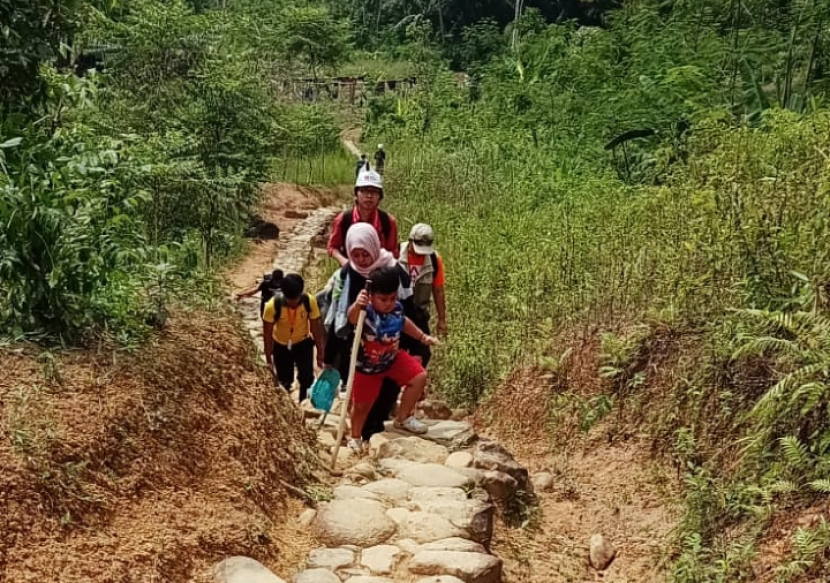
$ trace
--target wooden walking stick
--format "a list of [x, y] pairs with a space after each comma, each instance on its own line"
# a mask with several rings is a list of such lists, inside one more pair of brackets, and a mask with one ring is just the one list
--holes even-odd
[[[337, 436], [332, 456], [331, 467], [333, 473], [336, 467], [339, 451], [345, 430], [345, 422], [352, 393], [357, 359], [362, 335], [362, 331], [366, 315], [366, 308], [364, 307], [359, 314], [358, 321], [355, 327], [355, 336], [352, 346], [345, 398], [342, 405]], [[371, 294], [371, 280], [367, 280], [365, 290]]]

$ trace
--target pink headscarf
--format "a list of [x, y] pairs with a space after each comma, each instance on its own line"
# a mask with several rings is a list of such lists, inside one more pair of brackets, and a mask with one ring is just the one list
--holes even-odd
[[[358, 273], [364, 277], [368, 278], [370, 273], [375, 269], [382, 267], [394, 267], [398, 262], [390, 252], [382, 248], [378, 234], [375, 228], [370, 223], [355, 223], [348, 229], [346, 237], [346, 248], [351, 267]], [[373, 259], [373, 263], [368, 268], [361, 268], [350, 258], [354, 249], [362, 249], [368, 253]]]

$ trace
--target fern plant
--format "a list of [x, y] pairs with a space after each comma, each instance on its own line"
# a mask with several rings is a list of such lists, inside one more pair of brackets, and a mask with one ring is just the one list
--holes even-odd
[[828, 424], [828, 399], [830, 395], [830, 318], [817, 312], [796, 312], [788, 313], [747, 310], [743, 313], [760, 326], [760, 334], [742, 336], [740, 346], [734, 353], [734, 358], [749, 356], [773, 357], [779, 378], [759, 399], [748, 414], [754, 430], [748, 440], [747, 453], [768, 462], [770, 453], [775, 461], [769, 464], [767, 474], [773, 492], [797, 494], [830, 492], [830, 424]]
[[825, 580], [830, 573], [830, 524], [823, 516], [818, 526], [811, 529], [799, 528], [793, 537], [793, 551], [791, 559], [776, 568], [777, 582], [782, 583], [788, 583], [799, 577], [805, 576], [815, 577], [814, 581]]
[[[830, 395], [830, 317], [814, 312], [800, 312], [786, 313], [755, 310], [745, 310], [741, 312], [761, 325], [761, 335], [743, 337], [741, 346], [734, 352], [734, 358], [749, 356], [775, 356], [780, 378], [758, 401], [750, 413], [757, 421], [760, 432], [758, 439], [774, 437], [776, 433], [781, 434], [781, 429], [797, 430], [801, 433], [814, 434], [815, 430], [826, 423], [827, 402]], [[805, 421], [813, 421], [808, 426]]]

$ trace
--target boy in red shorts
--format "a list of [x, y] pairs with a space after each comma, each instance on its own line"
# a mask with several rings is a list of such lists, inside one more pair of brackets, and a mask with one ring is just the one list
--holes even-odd
[[438, 340], [422, 332], [412, 321], [404, 316], [403, 307], [397, 298], [399, 283], [399, 270], [397, 266], [379, 268], [372, 271], [369, 277], [372, 291], [362, 290], [348, 312], [349, 323], [356, 324], [361, 310], [366, 308], [366, 314], [357, 361], [353, 384], [351, 422], [351, 437], [347, 447], [358, 453], [362, 452], [363, 445], [361, 435], [362, 429], [374, 402], [377, 398], [384, 378], [389, 378], [405, 388], [394, 426], [399, 429], [413, 433], [424, 434], [428, 428], [413, 416], [416, 403], [423, 393], [427, 380], [427, 374], [420, 362], [406, 352], [399, 349], [401, 335], [405, 334], [429, 346], [437, 344]]

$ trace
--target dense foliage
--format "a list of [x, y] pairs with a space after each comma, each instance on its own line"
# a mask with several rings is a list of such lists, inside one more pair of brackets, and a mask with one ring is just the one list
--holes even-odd
[[471, 46], [466, 37], [466, 29], [485, 23], [491, 23], [500, 29], [510, 26], [527, 10], [534, 10], [548, 22], [559, 22], [573, 20], [585, 25], [600, 25], [606, 22], [608, 15], [623, 4], [621, 0], [521, 0], [510, 2], [503, 0], [348, 0], [344, 1], [330, 1], [331, 9], [351, 21], [356, 32], [355, 36], [360, 47], [367, 50], [383, 49], [400, 54], [404, 58], [408, 58], [407, 52], [402, 50], [408, 27], [428, 24], [439, 38], [442, 51], [457, 66], [469, 67], [469, 51]]
[[331, 113], [320, 108], [283, 105], [274, 98], [273, 85], [283, 76], [306, 75], [345, 56], [349, 32], [323, 8], [298, 8], [283, 2], [198, 2], [139, 0], [100, 3], [78, 1], [54, 3], [1, 2], [0, 75], [0, 224], [0, 327], [14, 337], [78, 340], [109, 330], [125, 340], [164, 321], [167, 296], [182, 287], [190, 294], [211, 291], [202, 278], [216, 260], [231, 253], [258, 198], [257, 183], [270, 175], [274, 158], [336, 150], [338, 130]]
[[[464, 30], [468, 54], [478, 55], [463, 86], [445, 67], [434, 35], [409, 35], [410, 42], [421, 45], [421, 92], [406, 101], [382, 95], [369, 104], [367, 129], [390, 143], [390, 205], [406, 225], [423, 219], [434, 226], [449, 266], [451, 338], [436, 376], [446, 394], [459, 401], [477, 402], [519, 363], [556, 372], [567, 367], [569, 340], [601, 329], [600, 364], [606, 392], [586, 395], [581, 387], [553, 390], [547, 403], [554, 426], [574, 415], [583, 431], [616, 410], [686, 474], [688, 498], [674, 562], [676, 582], [751, 581], [760, 539], [778, 509], [818, 504], [826, 494], [830, 452], [830, 361], [826, 354], [830, 260], [824, 243], [828, 236], [830, 112], [827, 108], [830, 4], [811, 0], [666, 2], [639, 0], [608, 15], [604, 28], [546, 23], [538, 12], [526, 11], [513, 49], [511, 30], [486, 20]], [[798, 534], [792, 560], [780, 569], [780, 580], [826, 577], [827, 526]]]
[[[55, 2], [0, 0], [0, 326], [4, 335], [76, 342], [108, 331], [125, 342], [164, 322], [170, 294], [211, 292], [210, 270], [231, 251], [258, 198], [257, 183], [275, 172], [298, 181], [332, 165], [350, 175], [351, 161], [338, 156], [335, 117], [325, 107], [287, 105], [274, 98], [281, 80], [329, 76], [349, 59], [351, 46], [407, 64], [400, 69], [418, 80], [415, 93], [372, 95], [365, 110], [364, 133], [388, 144], [388, 204], [406, 229], [417, 220], [432, 223], [449, 268], [450, 340], [438, 356], [436, 380], [453, 401], [477, 403], [518, 365], [534, 367], [554, 377], [568, 366], [570, 339], [599, 333], [600, 394], [559, 383], [546, 398], [553, 428], [575, 417], [578, 429], [588, 432], [602, 417], [632, 424], [685, 476], [685, 515], [671, 559], [677, 583], [755, 580], [754, 557], [778, 510], [817, 506], [830, 491], [830, 256], [828, 252], [830, 193], [830, 3], [823, 0], [556, 0], [545, 2], [348, 0], [294, 3], [286, 0], [70, 0]], [[798, 530], [777, 576], [782, 581], [827, 579], [830, 530], [825, 522]]]

